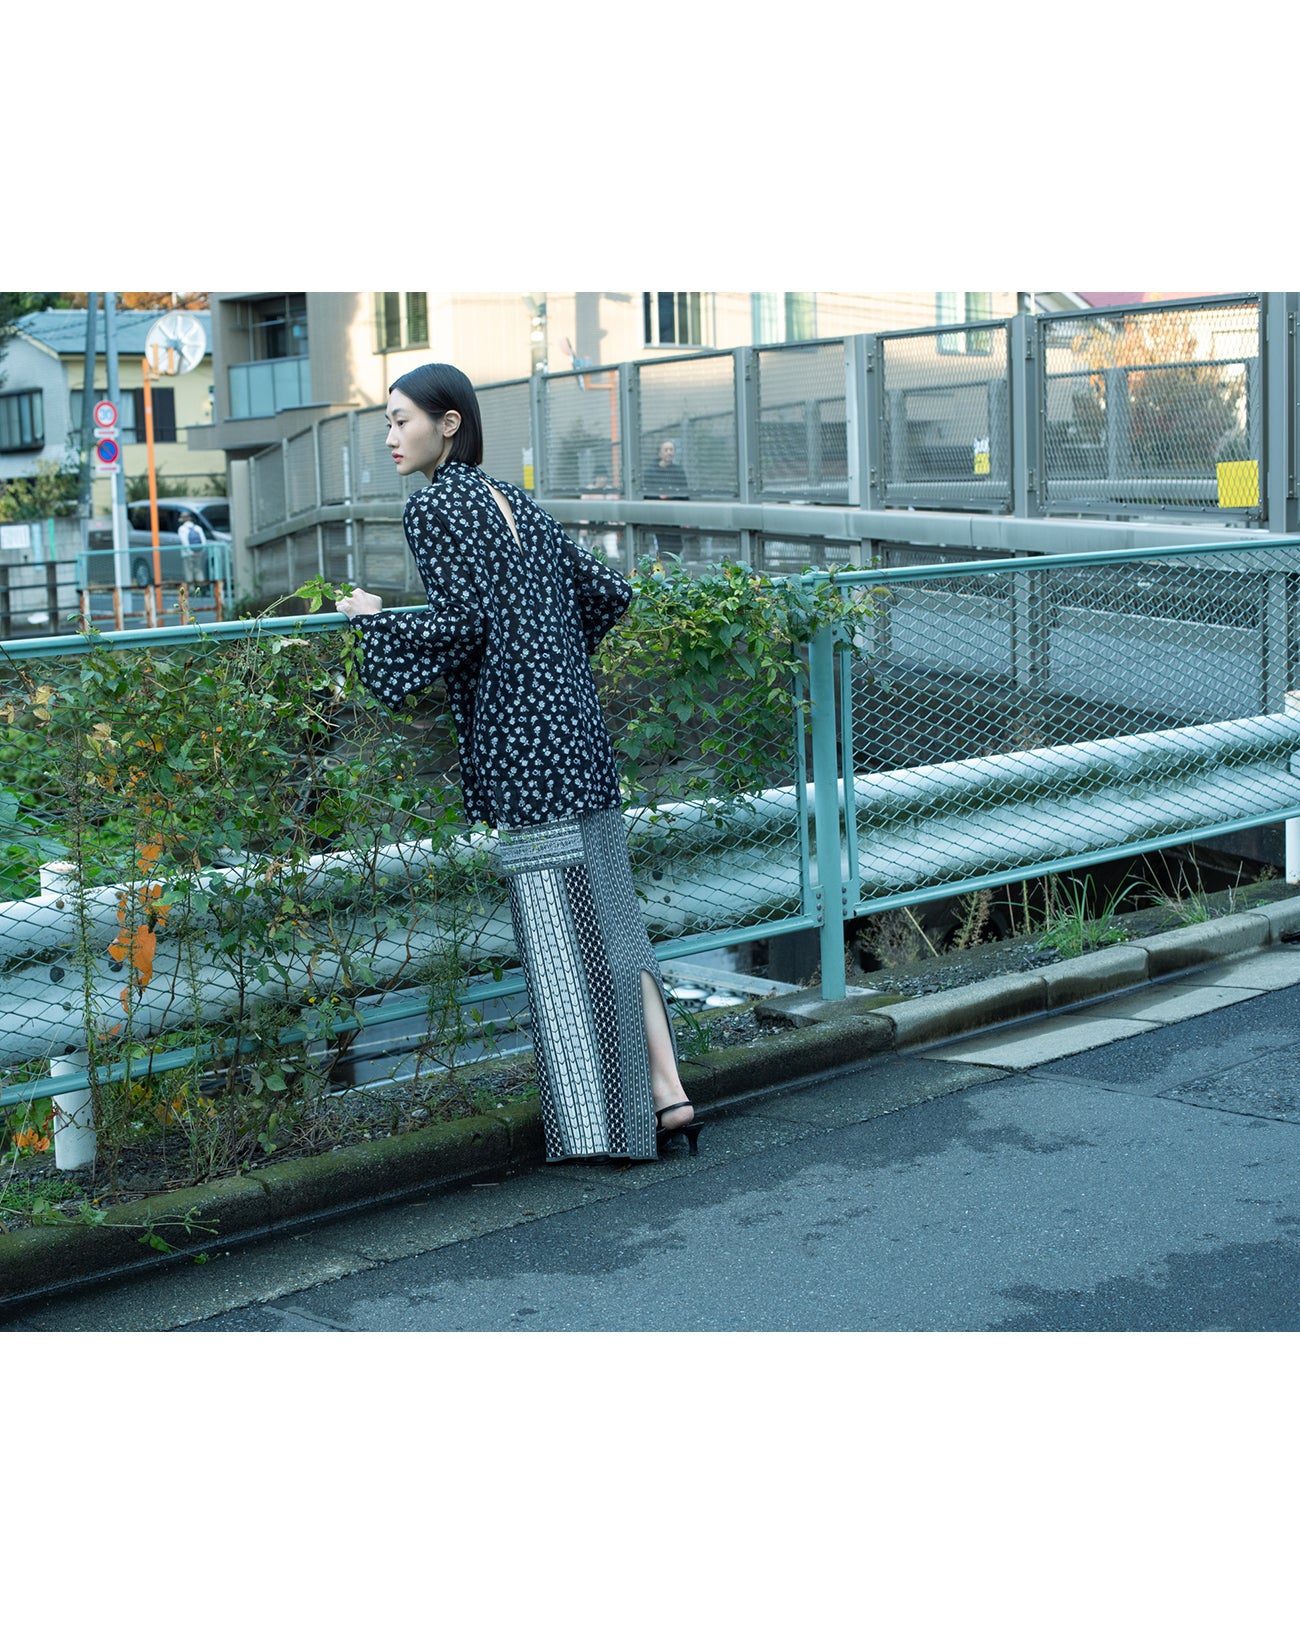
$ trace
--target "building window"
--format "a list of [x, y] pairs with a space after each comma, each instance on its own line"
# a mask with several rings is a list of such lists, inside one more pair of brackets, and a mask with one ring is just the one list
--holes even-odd
[[[121, 445], [144, 443], [146, 437], [142, 388], [122, 391], [119, 403], [118, 438]], [[153, 422], [155, 443], [176, 442], [178, 438], [176, 423], [174, 387], [154, 385], [152, 389]], [[82, 421], [83, 395], [82, 390], [71, 390], [70, 395], [70, 439], [79, 441]], [[97, 390], [95, 396], [97, 402], [108, 398], [106, 390]]]
[[[936, 324], [942, 326], [964, 322], [971, 323], [990, 320], [992, 316], [992, 297], [990, 293], [939, 292], [936, 296]], [[942, 354], [991, 354], [991, 331], [940, 333], [937, 339], [938, 352]]]
[[428, 343], [427, 293], [384, 292], [375, 294], [375, 315], [376, 351], [426, 347]]
[[695, 292], [648, 292], [643, 294], [644, 340], [646, 346], [659, 345], [703, 346], [702, 294]]
[[276, 295], [247, 303], [243, 308], [244, 322], [250, 336], [251, 359], [258, 361], [290, 358], [308, 355], [308, 341], [306, 295], [302, 292]]
[[44, 444], [43, 397], [42, 390], [29, 390], [0, 395], [0, 451], [20, 451], [40, 449]]
[[755, 293], [751, 295], [753, 330], [753, 343], [758, 344], [791, 342], [816, 338], [816, 295], [812, 293], [786, 292], [782, 293]]

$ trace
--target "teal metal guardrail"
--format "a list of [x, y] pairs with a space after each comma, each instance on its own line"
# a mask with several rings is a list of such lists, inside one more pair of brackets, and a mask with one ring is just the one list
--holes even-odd
[[[659, 936], [661, 958], [816, 925], [821, 932], [823, 997], [844, 995], [844, 924], [889, 909], [1300, 817], [1300, 693], [1294, 688], [1300, 643], [1300, 544], [1245, 538], [1216, 544], [816, 575], [846, 594], [872, 591], [881, 610], [855, 652], [836, 655], [830, 629], [807, 648], [807, 685], [795, 685], [791, 754], [765, 791], [733, 803], [721, 818], [704, 817], [698, 804], [673, 796], [631, 820], [631, 840], [649, 878], [647, 912], [690, 905], [716, 928]], [[346, 625], [336, 614], [70, 638], [0, 646], [16, 662], [73, 656], [98, 643], [116, 648], [204, 649], [249, 639], [313, 637]], [[19, 905], [0, 905], [0, 958], [51, 967], [58, 955], [16, 935], [5, 951], [6, 919], [17, 934]], [[763, 862], [771, 907], [737, 925], [718, 924], [721, 910], [739, 905]], [[373, 1015], [377, 1022], [418, 1015], [424, 1003], [397, 993]], [[49, 1085], [27, 1080], [0, 1093], [3, 1104]], [[193, 1061], [180, 1050], [155, 1062], [160, 1069]], [[486, 984], [471, 981], [459, 998], [480, 999]], [[296, 1043], [307, 1029], [291, 1022], [280, 1036]], [[5, 1025], [6, 980], [0, 968], [0, 1029]], [[84, 1074], [66, 1074], [59, 1087], [84, 1086]], [[625, 716], [610, 715], [616, 739]], [[495, 989], [518, 992], [518, 978]]]
[[[200, 564], [200, 579], [204, 582], [220, 581], [228, 602], [233, 590], [230, 542], [207, 541], [195, 548], [179, 543], [160, 543], [158, 550], [164, 585], [182, 582], [197, 586], [186, 574], [186, 564]], [[79, 592], [111, 591], [115, 584], [113, 577], [115, 552], [108, 549], [88, 549], [76, 553], [76, 587]], [[125, 589], [141, 590], [153, 584], [153, 548], [151, 543], [139, 542], [125, 549], [127, 578]], [[92, 565], [100, 566], [92, 579]]]
[[[824, 851], [833, 828], [842, 846], [840, 905], [845, 921], [1197, 840], [1204, 841], [1300, 816], [1300, 696], [1295, 689], [1300, 642], [1300, 543], [1244, 539], [1197, 546], [838, 573], [833, 579], [845, 593], [869, 586], [886, 594], [867, 647], [834, 658], [825, 633], [811, 648], [812, 691], [827, 696], [838, 681], [839, 707], [813, 706], [814, 761], [836, 764], [833, 788], [819, 776], [817, 840]], [[825, 965], [837, 945], [828, 924], [822, 949]], [[832, 892], [829, 872], [821, 878], [823, 898]]]

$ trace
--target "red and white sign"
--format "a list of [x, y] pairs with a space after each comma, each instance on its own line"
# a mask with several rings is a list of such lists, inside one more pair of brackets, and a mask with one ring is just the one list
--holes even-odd
[[95, 429], [104, 433], [109, 433], [116, 427], [118, 420], [117, 406], [110, 400], [105, 399], [97, 402], [93, 409], [93, 417]]

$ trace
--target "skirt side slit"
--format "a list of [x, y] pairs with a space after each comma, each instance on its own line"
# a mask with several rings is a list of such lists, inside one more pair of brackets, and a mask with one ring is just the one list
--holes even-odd
[[634, 889], [622, 811], [614, 807], [564, 820], [499, 832], [498, 863], [507, 880], [516, 938], [526, 978], [548, 1161], [600, 1155], [650, 1161], [657, 1156], [642, 971], [653, 977], [662, 1003], [675, 1056], [677, 1049], [663, 982]]

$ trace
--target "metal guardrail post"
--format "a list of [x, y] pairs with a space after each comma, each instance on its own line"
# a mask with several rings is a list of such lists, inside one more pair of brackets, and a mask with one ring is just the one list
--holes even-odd
[[844, 360], [848, 505], [863, 508], [871, 506], [871, 445], [869, 380], [871, 363], [868, 335], [854, 335], [844, 340]]
[[762, 482], [757, 354], [752, 346], [741, 346], [734, 350], [735, 415], [737, 448], [738, 501], [744, 502], [761, 500]]
[[1266, 501], [1266, 525], [1270, 531], [1287, 532], [1297, 524], [1295, 422], [1297, 389], [1295, 349], [1297, 294], [1281, 292], [1261, 293], [1261, 337], [1260, 352], [1264, 367], [1264, 464], [1260, 495]]
[[[738, 501], [747, 503], [761, 500], [762, 482], [758, 361], [752, 345], [735, 349], [735, 411], [737, 459]], [[739, 550], [742, 562], [753, 563], [753, 538], [750, 529], [739, 532]]]
[[1019, 314], [1011, 319], [1009, 339], [1011, 386], [1013, 512], [1019, 517], [1039, 518], [1042, 510], [1041, 429], [1042, 392], [1040, 383], [1042, 362], [1039, 318]]
[[631, 496], [631, 471], [635, 462], [633, 451], [633, 422], [631, 392], [632, 366], [628, 362], [617, 365], [618, 385], [618, 407], [620, 440], [617, 488], [625, 499]]
[[865, 376], [865, 429], [867, 449], [863, 507], [877, 509], [883, 506], [885, 439], [885, 419], [883, 345], [879, 335], [867, 335], [863, 344]]
[[535, 372], [529, 376], [529, 411], [534, 489], [533, 496], [540, 501], [546, 494], [547, 469], [545, 440], [547, 424], [545, 389], [545, 373]]
[[835, 670], [832, 629], [827, 627], [816, 633], [809, 647], [809, 660], [814, 796], [814, 821], [817, 862], [817, 894], [820, 938], [821, 992], [824, 1000], [844, 999], [846, 992], [843, 920], [844, 910], [841, 855], [839, 791], [839, 756], [836, 737]]

